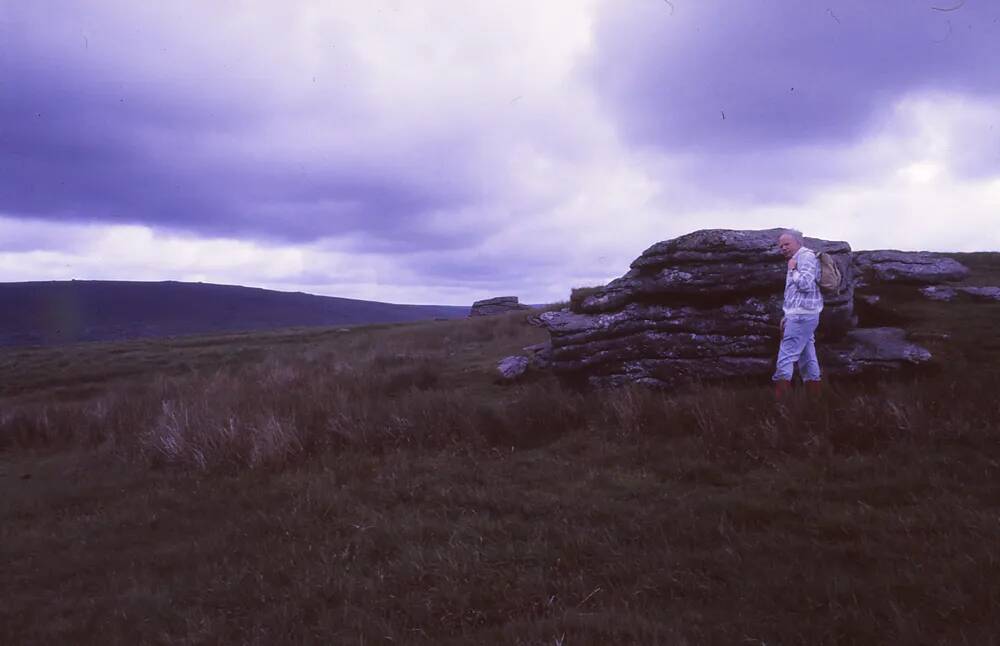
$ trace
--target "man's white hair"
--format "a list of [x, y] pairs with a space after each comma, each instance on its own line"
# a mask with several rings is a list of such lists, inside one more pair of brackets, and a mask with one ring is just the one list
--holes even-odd
[[801, 231], [794, 229], [784, 229], [781, 234], [781, 236], [787, 235], [792, 237], [800, 245], [804, 245], [804, 237]]

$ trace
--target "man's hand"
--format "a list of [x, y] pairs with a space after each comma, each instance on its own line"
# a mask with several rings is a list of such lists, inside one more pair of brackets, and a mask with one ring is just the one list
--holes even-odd
[[793, 257], [788, 260], [788, 270], [791, 271], [796, 269], [797, 265], [797, 261], [795, 257]]

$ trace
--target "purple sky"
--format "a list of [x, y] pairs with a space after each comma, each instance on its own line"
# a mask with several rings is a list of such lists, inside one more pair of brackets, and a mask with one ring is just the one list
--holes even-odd
[[528, 302], [563, 300], [571, 287], [601, 283], [626, 271], [629, 261], [652, 243], [699, 228], [796, 226], [813, 236], [847, 240], [856, 248], [1000, 250], [1000, 5], [992, 0], [789, 2], [785, 1], [587, 0], [454, 3], [417, 1], [245, 3], [0, 2], [0, 281], [83, 278], [204, 280], [399, 302], [463, 304], [493, 295], [516, 294]]

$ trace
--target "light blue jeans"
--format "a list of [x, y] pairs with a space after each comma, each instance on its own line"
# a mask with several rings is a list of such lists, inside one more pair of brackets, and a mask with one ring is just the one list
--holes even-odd
[[796, 314], [786, 316], [784, 330], [777, 360], [776, 369], [772, 379], [775, 381], [792, 379], [794, 364], [798, 363], [800, 375], [804, 381], [817, 381], [821, 379], [820, 367], [817, 359], [815, 347], [815, 331], [819, 322], [819, 314]]

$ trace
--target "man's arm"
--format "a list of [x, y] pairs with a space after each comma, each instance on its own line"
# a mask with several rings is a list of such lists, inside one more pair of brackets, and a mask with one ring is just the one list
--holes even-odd
[[810, 289], [811, 285], [816, 282], [819, 266], [818, 260], [815, 254], [811, 254], [802, 253], [796, 260], [796, 264], [791, 275], [792, 281], [799, 289], [804, 291]]

